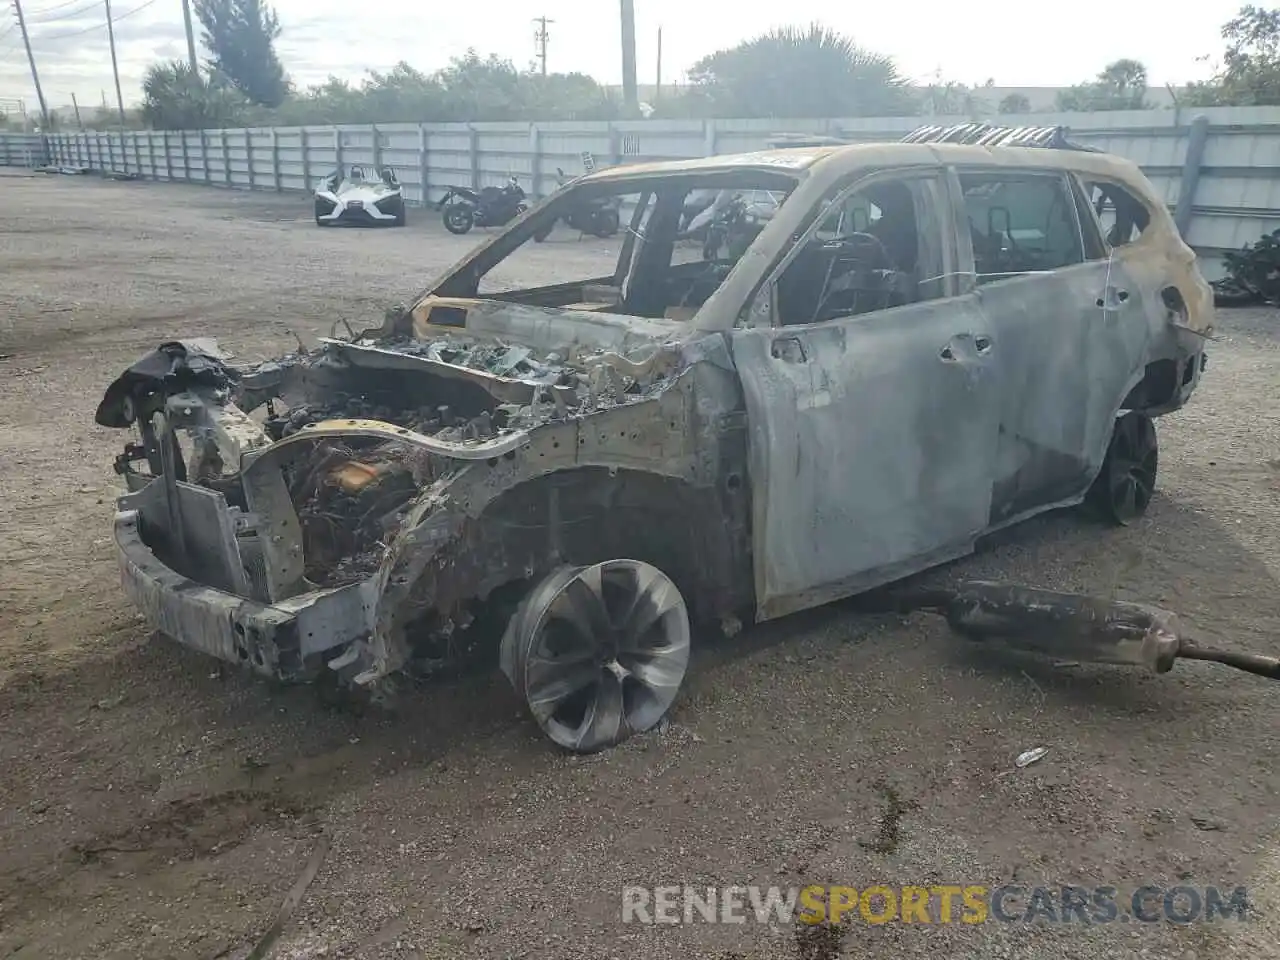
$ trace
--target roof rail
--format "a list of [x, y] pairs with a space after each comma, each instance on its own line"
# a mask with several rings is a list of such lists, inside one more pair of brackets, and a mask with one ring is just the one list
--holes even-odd
[[1102, 152], [1098, 148], [1072, 142], [1066, 138], [1067, 128], [1063, 126], [1021, 127], [1001, 127], [979, 122], [969, 122], [950, 126], [928, 125], [916, 129], [901, 140], [907, 143], [956, 143], [985, 146], [1009, 146], [1081, 151], [1086, 152]]
[[772, 149], [779, 149], [795, 147], [816, 147], [850, 145], [853, 141], [846, 137], [827, 134], [783, 133], [772, 135], [768, 141], [768, 146]]

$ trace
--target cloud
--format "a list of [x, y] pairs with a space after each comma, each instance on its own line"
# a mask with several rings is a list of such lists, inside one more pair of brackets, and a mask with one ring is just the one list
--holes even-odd
[[[1167, 0], [1074, 0], [1070, 16], [1047, 21], [1020, 0], [976, 0], [953, 6], [934, 0], [903, 0], [869, 7], [840, 0], [788, 0], [784, 8], [768, 4], [725, 6], [701, 0], [644, 0], [637, 4], [637, 54], [640, 82], [651, 83], [655, 74], [658, 27], [663, 27], [665, 81], [675, 81], [697, 58], [780, 24], [822, 21], [853, 36], [860, 45], [894, 56], [906, 76], [926, 80], [939, 70], [944, 78], [979, 84], [989, 77], [1006, 86], [1058, 86], [1086, 80], [1113, 59], [1130, 56], [1144, 61], [1155, 83], [1203, 77], [1209, 68], [1194, 58], [1220, 52], [1219, 26], [1233, 15], [1240, 0], [1204, 0], [1179, 10], [1176, 29], [1160, 28], [1168, 16]], [[503, 56], [523, 67], [534, 59], [533, 15], [550, 17], [549, 63], [553, 70], [586, 72], [609, 84], [621, 80], [617, 3], [576, 0], [485, 0], [484, 10], [467, 16], [467, 7], [442, 8], [412, 0], [384, 0], [376, 5], [345, 0], [274, 0], [283, 31], [277, 49], [294, 83], [301, 87], [324, 81], [331, 74], [357, 82], [369, 70], [386, 71], [402, 60], [426, 72], [439, 68], [471, 47]], [[113, 88], [106, 34], [101, 15], [85, 12], [59, 19], [55, 0], [30, 0], [34, 50], [50, 104], [69, 103], [72, 91], [83, 101], [98, 102], [99, 90]], [[119, 22], [116, 34], [125, 102], [137, 102], [147, 64], [185, 55], [185, 36], [179, 0], [160, 0]], [[0, 98], [22, 97], [34, 108], [34, 89], [15, 29], [0, 36]], [[146, 0], [116, 0], [117, 19]]]

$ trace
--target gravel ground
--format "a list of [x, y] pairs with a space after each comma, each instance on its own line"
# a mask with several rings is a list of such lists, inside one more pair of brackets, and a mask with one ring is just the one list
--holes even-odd
[[[0, 417], [4, 510], [0, 523], [0, 957], [235, 957], [266, 930], [323, 833], [331, 845], [275, 957], [817, 958], [822, 957], [1278, 957], [1280, 741], [1268, 682], [1208, 665], [1184, 664], [1162, 678], [1106, 667], [1067, 667], [959, 648], [933, 618], [869, 616], [839, 604], [703, 645], [668, 728], [591, 759], [558, 755], [521, 714], [501, 678], [485, 674], [427, 686], [394, 717], [326, 709], [309, 689], [277, 690], [147, 633], [120, 594], [109, 536], [118, 434], [91, 423], [101, 390], [121, 369], [164, 337], [213, 334], [244, 358], [270, 355], [347, 319], [359, 326], [415, 292], [479, 238], [450, 238], [421, 210], [404, 231], [318, 231], [305, 199], [194, 188], [0, 175]], [[1187, 409], [1160, 422], [1163, 476], [1145, 520], [1117, 531], [1064, 512], [1025, 524], [935, 576], [980, 575], [1161, 603], [1178, 611], [1207, 643], [1280, 653], [1280, 512], [1275, 401], [1280, 370], [1276, 311], [1225, 312], [1203, 386]], [[619, 922], [623, 884], [768, 884], [1203, 885], [1250, 886], [1251, 922], [846, 926], [841, 944], [817, 945], [787, 926], [697, 924], [652, 928]], [[511, 277], [580, 276], [609, 260], [608, 244], [565, 235], [529, 253]], [[1041, 762], [1017, 771], [1012, 757], [1034, 745], [1049, 749]]]

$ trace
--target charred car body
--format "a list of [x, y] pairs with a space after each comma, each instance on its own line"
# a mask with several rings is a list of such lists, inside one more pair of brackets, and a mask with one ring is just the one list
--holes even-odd
[[[1158, 465], [1153, 417], [1179, 408], [1198, 384], [1213, 298], [1159, 198], [1135, 165], [1108, 155], [1065, 149], [926, 142], [810, 148], [609, 169], [579, 179], [467, 256], [408, 308], [391, 312], [382, 326], [265, 364], [236, 369], [202, 343], [168, 344], [111, 385], [97, 420], [142, 432], [117, 461], [131, 492], [119, 501], [115, 525], [126, 589], [153, 624], [182, 642], [273, 676], [302, 679], [330, 670], [345, 682], [377, 690], [397, 670], [447, 662], [476, 643], [499, 644], [501, 665], [545, 733], [568, 749], [597, 750], [656, 723], [674, 699], [688, 664], [691, 624], [765, 620], [880, 585], [969, 552], [979, 536], [1037, 513], [1090, 498], [1121, 523], [1146, 509]], [[517, 290], [489, 288], [489, 274], [567, 208], [616, 197], [627, 219], [613, 274]], [[748, 248], [725, 259], [681, 258], [677, 236], [692, 191], [771, 191], [784, 199]], [[1099, 188], [1137, 212], [1130, 235], [1109, 234], [1090, 201]]]

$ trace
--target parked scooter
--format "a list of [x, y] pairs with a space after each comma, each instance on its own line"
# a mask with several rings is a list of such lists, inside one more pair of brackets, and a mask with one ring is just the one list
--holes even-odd
[[444, 226], [450, 232], [457, 235], [465, 234], [474, 226], [487, 227], [505, 225], [527, 211], [526, 195], [513, 174], [503, 187], [485, 187], [478, 191], [463, 186], [450, 186], [444, 197], [439, 201], [437, 208], [443, 211]]
[[[577, 229], [582, 234], [587, 234], [601, 238], [613, 237], [620, 229], [620, 209], [621, 201], [619, 197], [606, 197], [581, 201], [560, 218], [572, 229]], [[557, 221], [553, 220], [535, 232], [534, 240], [542, 243], [552, 233]], [[559, 187], [564, 187], [570, 180], [562, 168], [557, 167], [557, 181]]]

